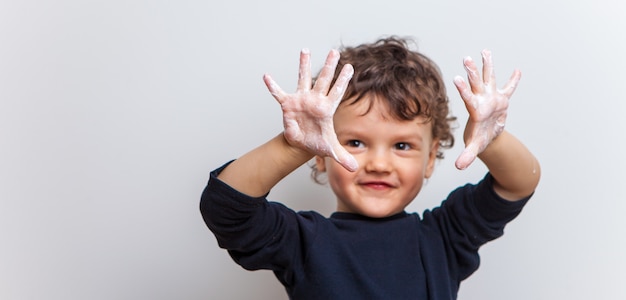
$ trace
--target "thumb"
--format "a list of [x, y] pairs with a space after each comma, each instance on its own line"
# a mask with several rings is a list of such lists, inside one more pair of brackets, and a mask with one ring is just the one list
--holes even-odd
[[471, 145], [467, 146], [464, 150], [459, 156], [455, 162], [455, 167], [460, 170], [465, 170], [474, 161], [477, 156], [476, 151], [475, 151], [470, 147]]
[[352, 155], [340, 145], [336, 144], [332, 149], [332, 153], [331, 154], [334, 160], [335, 160], [346, 169], [351, 172], [357, 171], [358, 167], [358, 163], [353, 155]]

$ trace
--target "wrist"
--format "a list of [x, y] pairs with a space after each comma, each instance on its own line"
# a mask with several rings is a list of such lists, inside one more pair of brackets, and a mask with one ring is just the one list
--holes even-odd
[[293, 159], [301, 161], [304, 163], [310, 159], [315, 155], [306, 150], [299, 147], [293, 145], [289, 143], [282, 131], [276, 138], [278, 139], [282, 146], [280, 147], [284, 150], [285, 158]]
[[498, 151], [499, 148], [501, 148], [500, 144], [502, 144], [501, 141], [506, 140], [506, 138], [502, 138], [503, 135], [507, 135], [508, 133], [507, 132], [503, 130], [503, 131], [491, 140], [487, 145], [482, 152], [478, 154], [478, 157], [482, 160], [484, 156], [489, 156], [491, 152]]

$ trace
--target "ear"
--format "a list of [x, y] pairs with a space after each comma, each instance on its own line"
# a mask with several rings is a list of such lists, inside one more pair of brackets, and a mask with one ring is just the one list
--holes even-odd
[[435, 163], [437, 159], [437, 154], [439, 147], [439, 140], [437, 139], [432, 142], [432, 143], [424, 175], [425, 178], [429, 178], [433, 175]]
[[325, 160], [323, 157], [319, 156], [315, 156], [315, 166], [318, 172], [326, 172], [326, 169]]

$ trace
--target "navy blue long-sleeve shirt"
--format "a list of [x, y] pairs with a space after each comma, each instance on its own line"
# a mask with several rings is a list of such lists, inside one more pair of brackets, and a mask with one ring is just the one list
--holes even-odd
[[328, 219], [316, 212], [296, 212], [279, 203], [266, 201], [266, 197], [255, 198], [242, 194], [216, 178], [225, 165], [211, 173], [209, 182], [202, 195], [200, 207], [205, 223], [216, 237], [220, 247], [227, 249], [233, 260], [248, 270], [271, 269], [283, 285], [291, 299], [456, 299], [460, 283], [479, 267], [478, 248], [487, 242], [501, 236], [505, 225], [517, 216], [530, 197], [516, 202], [507, 201], [497, 196], [492, 187], [492, 178], [489, 174], [476, 185], [469, 184], [454, 190], [438, 208], [426, 211], [421, 215], [403, 212], [386, 218], [371, 218], [355, 214], [335, 212]]

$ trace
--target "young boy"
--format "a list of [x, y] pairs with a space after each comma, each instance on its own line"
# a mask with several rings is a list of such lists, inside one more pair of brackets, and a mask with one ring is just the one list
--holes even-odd
[[[461, 282], [479, 267], [479, 246], [502, 235], [505, 224], [517, 216], [536, 188], [540, 175], [539, 163], [525, 146], [504, 129], [509, 100], [522, 74], [516, 70], [502, 90], [497, 90], [490, 51], [482, 51], [483, 69], [481, 75], [471, 58], [464, 59], [468, 83], [458, 76], [454, 81], [470, 115], [464, 133], [466, 148], [455, 163], [458, 169], [465, 169], [477, 157], [489, 168], [488, 174], [477, 184], [467, 184], [452, 191], [439, 207], [421, 214], [407, 213], [403, 210], [418, 194], [425, 179], [432, 175], [436, 159], [443, 158], [442, 148], [452, 147], [454, 141], [450, 129], [446, 91], [437, 66], [425, 56], [410, 49], [407, 40], [391, 37], [372, 43], [330, 52], [314, 84], [311, 75], [308, 49], [301, 52], [298, 86], [294, 94], [286, 94], [267, 74], [263, 80], [283, 111], [284, 131], [266, 143], [212, 172], [199, 206], [205, 222], [234, 260], [247, 270], [268, 269], [273, 271], [292, 299], [455, 299]], [[269, 190], [283, 178], [314, 157], [316, 175], [324, 173], [337, 199], [337, 211], [327, 218], [315, 212], [295, 212], [281, 204], [265, 200]]]

